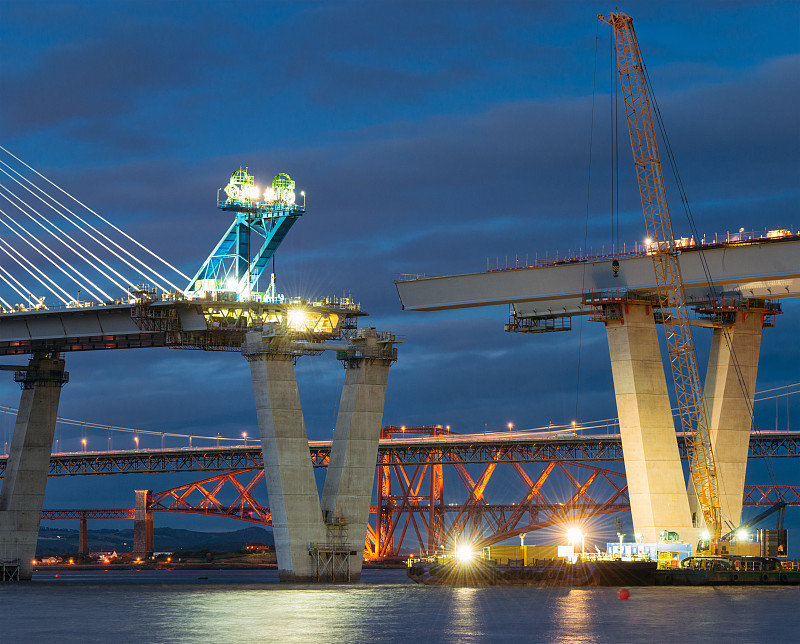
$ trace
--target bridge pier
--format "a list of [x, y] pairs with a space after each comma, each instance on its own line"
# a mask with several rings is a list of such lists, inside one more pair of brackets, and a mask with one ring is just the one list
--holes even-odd
[[[758, 362], [763, 323], [761, 310], [736, 310], [730, 326], [714, 329], [704, 388], [704, 396], [708, 413], [710, 434], [717, 472], [721, 510], [725, 526], [732, 529], [740, 525], [748, 451], [751, 433], [753, 403], [758, 367]], [[688, 488], [690, 505], [693, 518], [698, 527], [704, 527], [703, 515], [699, 508], [691, 479]]]
[[138, 557], [144, 560], [153, 556], [154, 550], [153, 516], [150, 504], [152, 493], [150, 490], [135, 490], [134, 529], [134, 537], [133, 554]]
[[310, 457], [292, 355], [279, 352], [280, 348], [262, 337], [261, 332], [247, 334], [244, 353], [250, 364], [258, 423], [261, 440], [266, 482], [272, 520], [280, 581], [310, 581], [314, 580], [312, 559], [309, 555], [309, 544], [326, 540], [326, 530], [322, 517], [317, 487]]
[[378, 333], [370, 327], [353, 341], [353, 349], [341, 356], [346, 373], [323, 491], [321, 504], [327, 532], [326, 542], [342, 553], [332, 553], [330, 557], [349, 557], [348, 568], [351, 581], [360, 581], [365, 542], [387, 383], [391, 357], [364, 357], [381, 355]]
[[50, 461], [61, 388], [68, 380], [68, 375], [64, 370], [65, 362], [55, 354], [37, 353], [32, 356], [26, 370], [22, 370], [14, 376], [23, 388], [9, 456], [0, 492], [0, 560], [4, 562], [19, 561], [19, 580], [31, 579]]
[[243, 353], [250, 364], [279, 572], [280, 581], [359, 580], [360, 576], [389, 366], [395, 357], [392, 342], [379, 337], [375, 329], [364, 329], [339, 356], [348, 368], [342, 393], [334, 440], [321, 503], [311, 462], [294, 367], [294, 352], [286, 337], [265, 337], [259, 332], [248, 333]]
[[79, 536], [78, 557], [83, 558], [87, 558], [89, 554], [88, 541], [88, 537], [87, 518], [85, 514], [82, 514], [79, 521]]
[[642, 535], [646, 543], [655, 541], [663, 530], [678, 532], [682, 540], [693, 542], [696, 535], [692, 525], [685, 480], [681, 463], [652, 307], [648, 305], [623, 301], [606, 305], [604, 317], [608, 340], [634, 531]]

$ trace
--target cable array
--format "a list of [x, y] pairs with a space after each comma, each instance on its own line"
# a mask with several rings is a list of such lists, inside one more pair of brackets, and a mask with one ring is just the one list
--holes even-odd
[[191, 280], [188, 276], [5, 148], [0, 145], [0, 306], [4, 311], [51, 308], [55, 306], [77, 307], [88, 303], [113, 302], [125, 299], [128, 292], [142, 284], [152, 285], [163, 292], [176, 292], [184, 289], [178, 283]]

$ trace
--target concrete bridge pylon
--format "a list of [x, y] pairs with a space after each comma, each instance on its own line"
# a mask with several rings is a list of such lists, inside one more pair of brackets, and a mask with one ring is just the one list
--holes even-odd
[[311, 461], [294, 366], [296, 354], [287, 338], [266, 336], [259, 332], [247, 333], [243, 354], [249, 360], [259, 428], [280, 580], [285, 581], [359, 580], [388, 374], [395, 350], [390, 341], [383, 341], [374, 329], [362, 329], [350, 345], [337, 345], [338, 355], [347, 368], [330, 460], [321, 503]]
[[604, 307], [604, 319], [606, 326], [631, 510], [634, 530], [642, 535], [645, 542], [657, 541], [661, 531], [677, 532], [683, 541], [694, 542], [698, 532], [692, 523], [684, 475], [679, 454], [674, 424], [652, 307], [644, 303], [619, 302]]
[[[704, 388], [704, 398], [707, 407], [710, 433], [717, 471], [721, 509], [724, 523], [723, 533], [741, 524], [743, 494], [751, 432], [753, 404], [757, 376], [761, 337], [764, 324], [761, 309], [748, 310], [738, 310], [730, 314], [733, 318], [727, 326], [714, 328]], [[693, 518], [698, 527], [704, 527], [703, 515], [699, 508], [691, 479], [688, 485], [689, 500]]]
[[8, 462], [0, 491], [0, 558], [4, 564], [19, 561], [19, 580], [31, 580], [46, 486], [61, 390], [68, 379], [63, 359], [52, 353], [37, 353], [32, 356], [27, 368], [21, 368], [14, 378], [23, 387]]

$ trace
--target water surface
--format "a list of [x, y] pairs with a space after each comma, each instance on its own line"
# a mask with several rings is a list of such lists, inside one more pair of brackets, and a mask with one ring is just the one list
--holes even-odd
[[495, 587], [465, 588], [420, 586], [407, 581], [404, 571], [364, 571], [362, 584], [329, 586], [279, 584], [276, 571], [78, 571], [62, 572], [38, 571], [30, 583], [0, 585], [3, 626], [0, 641], [43, 642], [132, 642], [276, 642], [291, 643], [416, 641], [425, 643], [505, 641], [590, 643], [651, 642], [788, 642], [800, 640], [796, 614], [800, 601], [800, 588], [783, 587], [731, 588], [631, 588], [630, 600], [619, 600], [616, 588], [573, 589], [528, 587]]

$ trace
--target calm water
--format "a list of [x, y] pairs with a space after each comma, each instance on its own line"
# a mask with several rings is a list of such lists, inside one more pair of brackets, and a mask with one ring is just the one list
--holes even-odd
[[364, 583], [352, 586], [306, 586], [278, 584], [276, 572], [251, 571], [83, 572], [37, 572], [32, 583], [0, 585], [1, 641], [36, 642], [214, 642], [283, 642], [288, 643], [418, 641], [423, 643], [504, 641], [553, 642], [727, 642], [800, 642], [797, 612], [800, 602], [800, 588], [713, 589], [633, 588], [629, 601], [618, 600], [617, 589], [553, 589], [529, 587], [448, 588], [420, 586], [407, 582], [403, 571], [364, 572]]

